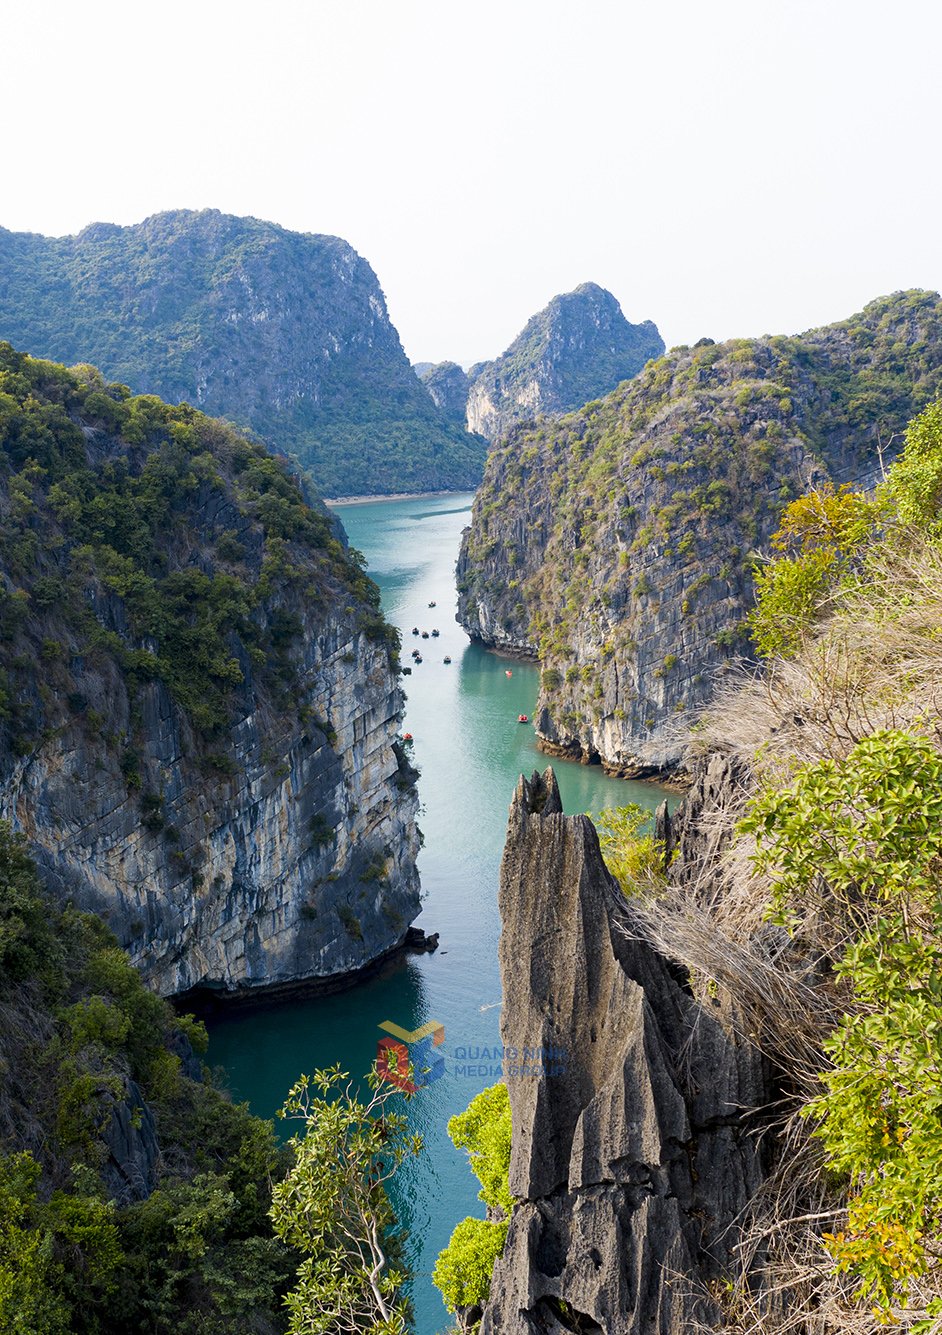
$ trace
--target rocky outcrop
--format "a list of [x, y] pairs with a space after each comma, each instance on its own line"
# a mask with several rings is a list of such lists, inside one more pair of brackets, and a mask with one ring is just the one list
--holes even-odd
[[369, 263], [337, 237], [296, 233], [257, 219], [182, 210], [157, 214], [130, 228], [96, 222], [75, 236], [52, 238], [0, 230], [0, 335], [28, 352], [70, 364], [91, 361], [110, 378], [174, 403], [184, 401], [248, 427], [304, 464], [321, 494], [333, 496], [475, 487], [481, 476], [485, 444], [448, 418], [417, 382], [388, 315], [384, 295]]
[[682, 974], [633, 936], [631, 909], [604, 866], [594, 828], [586, 816], [564, 817], [552, 769], [519, 784], [512, 804], [500, 880], [501, 964], [504, 997], [501, 1032], [514, 1126], [509, 1189], [517, 1198], [503, 1255], [496, 1265], [481, 1335], [547, 1332], [678, 1335], [717, 1322], [716, 1292], [735, 1270], [736, 1220], [764, 1178], [754, 1116], [769, 1097], [766, 1067], [756, 1051], [733, 1037], [720, 1009], [706, 1010], [695, 1002]]
[[[306, 504], [299, 483], [261, 447], [193, 411], [127, 398], [91, 374], [85, 380], [0, 347], [0, 357], [23, 402], [7, 413], [0, 497], [0, 686], [0, 814], [24, 833], [49, 890], [105, 918], [149, 983], [166, 995], [206, 989], [230, 993], [346, 978], [402, 944], [419, 907], [416, 773], [399, 738], [403, 701], [397, 669], [397, 637], [378, 611], [378, 592], [337, 538], [332, 520]], [[24, 439], [45, 461], [15, 474]]]
[[154, 1113], [135, 1081], [126, 1078], [123, 1098], [110, 1100], [106, 1092], [102, 1101], [105, 1116], [102, 1137], [105, 1155], [101, 1175], [109, 1198], [121, 1207], [148, 1198], [157, 1183], [160, 1153]]
[[689, 716], [709, 701], [722, 674], [750, 654], [744, 620], [753, 605], [752, 568], [757, 553], [775, 530], [786, 502], [825, 482], [871, 487], [899, 447], [906, 422], [942, 385], [942, 304], [934, 293], [912, 292], [877, 301], [851, 320], [796, 337], [743, 340], [675, 349], [603, 400], [567, 417], [517, 427], [492, 450], [458, 562], [459, 620], [474, 640], [539, 658], [544, 668], [535, 721], [540, 743], [549, 753], [600, 761], [614, 773], [642, 776], [678, 762]]
[[466, 423], [467, 403], [471, 381], [463, 369], [456, 362], [447, 361], [437, 364], [422, 364], [415, 367], [417, 374], [436, 404], [451, 422], [464, 427]]
[[[298, 687], [318, 724], [274, 717], [263, 702], [249, 698], [234, 722], [223, 776], [202, 764], [189, 722], [161, 682], [148, 683], [134, 701], [118, 674], [85, 661], [72, 680], [89, 704], [83, 718], [66, 721], [53, 738], [41, 740], [23, 757], [7, 760], [0, 775], [0, 813], [25, 834], [48, 887], [105, 918], [149, 983], [165, 995], [200, 989], [240, 992], [350, 975], [397, 947], [419, 910], [415, 789], [396, 749], [403, 699], [385, 651], [340, 615], [304, 630]], [[138, 787], [129, 789], [120, 747], [109, 746], [88, 724], [88, 712], [104, 718], [116, 737], [139, 735]], [[158, 830], [142, 805], [141, 794], [160, 800]], [[131, 714], [136, 707], [142, 712], [137, 730]]]
[[664, 352], [664, 343], [651, 320], [635, 326], [626, 320], [614, 295], [592, 283], [586, 283], [569, 293], [554, 297], [547, 307], [533, 316], [511, 345], [496, 360], [474, 366], [469, 373], [466, 409], [468, 429], [494, 441], [517, 422], [545, 414], [564, 413], [613, 390], [618, 383], [637, 374], [648, 360]]

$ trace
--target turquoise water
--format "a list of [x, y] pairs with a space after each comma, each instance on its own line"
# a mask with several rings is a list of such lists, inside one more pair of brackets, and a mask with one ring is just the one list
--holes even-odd
[[[408, 698], [405, 728], [414, 735], [425, 846], [419, 860], [425, 903], [418, 925], [441, 936], [441, 947], [434, 955], [411, 956], [383, 975], [335, 996], [286, 1003], [256, 1012], [236, 1012], [211, 1022], [210, 1062], [226, 1068], [232, 1090], [262, 1116], [272, 1116], [299, 1073], [337, 1062], [359, 1077], [371, 1066], [385, 1019], [412, 1030], [433, 1019], [445, 1027], [445, 1075], [419, 1092], [409, 1106], [410, 1122], [426, 1143], [421, 1158], [406, 1165], [394, 1188], [398, 1215], [410, 1232], [409, 1253], [416, 1275], [413, 1291], [417, 1335], [435, 1335], [450, 1323], [429, 1274], [455, 1223], [469, 1213], [484, 1215], [475, 1180], [447, 1137], [446, 1121], [499, 1076], [493, 1061], [476, 1055], [499, 1044], [500, 984], [497, 957], [499, 922], [496, 901], [498, 873], [509, 805], [519, 774], [549, 763], [536, 749], [531, 728], [516, 721], [520, 713], [532, 714], [539, 684], [536, 667], [497, 657], [471, 644], [455, 622], [454, 567], [462, 528], [469, 522], [471, 495], [443, 497], [337, 507], [353, 546], [363, 551], [382, 592], [385, 613], [403, 632], [403, 662], [420, 645], [424, 660], [405, 681]], [[653, 810], [666, 794], [657, 786], [607, 778], [598, 768], [554, 760], [566, 812], [572, 813], [635, 802]], [[413, 639], [411, 626], [441, 631], [438, 639]]]

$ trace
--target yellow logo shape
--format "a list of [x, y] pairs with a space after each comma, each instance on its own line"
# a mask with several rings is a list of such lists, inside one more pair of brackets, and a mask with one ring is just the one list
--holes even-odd
[[390, 1021], [382, 1022], [379, 1027], [405, 1043], [410, 1044], [421, 1040], [433, 1034], [433, 1045], [438, 1046], [444, 1041], [444, 1026], [438, 1022], [433, 1020], [414, 1031], [408, 1031]]

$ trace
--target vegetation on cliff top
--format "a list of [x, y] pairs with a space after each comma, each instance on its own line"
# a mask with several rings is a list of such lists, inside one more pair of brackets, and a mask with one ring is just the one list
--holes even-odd
[[[4, 576], [0, 600], [0, 718], [10, 748], [21, 755], [60, 720], [62, 705], [98, 730], [106, 720], [93, 716], [81, 687], [84, 658], [111, 661], [133, 697], [140, 682], [161, 679], [186, 714], [209, 754], [215, 754], [239, 700], [258, 686], [280, 710], [303, 710], [296, 648], [303, 626], [291, 603], [303, 603], [306, 617], [336, 616], [386, 644], [394, 663], [399, 639], [380, 614], [378, 590], [364, 574], [359, 555], [344, 548], [326, 511], [311, 505], [287, 465], [230, 427], [186, 406], [172, 407], [151, 396], [131, 396], [124, 386], [107, 384], [92, 367], [67, 369], [25, 356], [0, 343], [0, 563]], [[125, 741], [129, 779], [135, 774], [134, 738]], [[36, 661], [44, 664], [40, 680], [33, 674]]]
[[54, 238], [0, 231], [0, 336], [34, 354], [67, 363], [91, 360], [109, 377], [174, 403], [183, 400], [255, 430], [280, 449], [291, 452], [308, 471], [321, 495], [341, 495], [472, 487], [480, 480], [485, 444], [448, 419], [416, 380], [386, 311], [384, 298], [372, 269], [346, 242], [334, 237], [298, 234], [262, 221], [206, 210], [161, 213], [132, 228], [95, 223], [74, 237]]
[[516, 421], [533, 417], [537, 412], [556, 413], [570, 411], [613, 390], [619, 383], [636, 375], [648, 361], [664, 353], [664, 342], [651, 320], [637, 325], [628, 322], [614, 296], [594, 283], [584, 283], [571, 292], [554, 297], [543, 310], [535, 314], [499, 358], [473, 367], [469, 374], [472, 418], [481, 417], [480, 429], [493, 439]]

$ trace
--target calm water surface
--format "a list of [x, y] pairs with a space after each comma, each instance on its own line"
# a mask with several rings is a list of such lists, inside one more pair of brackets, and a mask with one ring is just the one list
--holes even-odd
[[[498, 1045], [501, 990], [497, 960], [498, 935], [497, 882], [508, 808], [518, 776], [548, 763], [535, 747], [532, 729], [517, 722], [518, 713], [532, 714], [539, 685], [536, 667], [503, 659], [472, 645], [455, 622], [454, 568], [462, 528], [469, 522], [471, 495], [336, 507], [353, 545], [365, 553], [389, 619], [403, 631], [403, 662], [418, 644], [425, 659], [405, 681], [408, 698], [405, 728], [414, 735], [425, 846], [419, 860], [425, 903], [418, 925], [441, 936], [441, 948], [433, 955], [412, 956], [386, 974], [335, 996], [292, 1002], [256, 1012], [237, 1012], [211, 1022], [208, 1061], [226, 1068], [232, 1091], [262, 1117], [272, 1116], [301, 1072], [338, 1062], [357, 1077], [367, 1071], [375, 1057], [380, 1023], [387, 1019], [412, 1030], [433, 1019], [445, 1026], [445, 1076], [419, 1092], [409, 1106], [409, 1119], [426, 1144], [421, 1158], [406, 1165], [395, 1185], [394, 1204], [410, 1235], [409, 1252], [416, 1276], [413, 1289], [417, 1335], [436, 1335], [450, 1323], [429, 1275], [456, 1222], [468, 1214], [484, 1215], [474, 1177], [447, 1137], [446, 1121], [500, 1073], [487, 1069], [473, 1076], [460, 1068], [494, 1064], [461, 1056]], [[599, 768], [554, 760], [566, 812], [575, 813], [634, 802], [653, 810], [666, 793], [657, 786], [607, 778]], [[439, 639], [415, 640], [412, 625], [441, 631]]]

